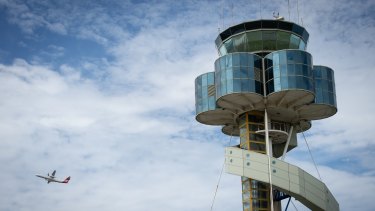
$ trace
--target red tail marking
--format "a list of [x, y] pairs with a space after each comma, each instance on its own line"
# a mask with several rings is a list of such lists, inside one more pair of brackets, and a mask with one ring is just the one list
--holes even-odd
[[64, 183], [68, 183], [70, 179], [70, 176], [66, 178], [63, 182]]

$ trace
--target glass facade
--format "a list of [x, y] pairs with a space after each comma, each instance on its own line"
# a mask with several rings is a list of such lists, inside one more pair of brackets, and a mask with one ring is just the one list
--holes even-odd
[[239, 52], [262, 52], [264, 51], [269, 52], [277, 50], [290, 49], [296, 49], [305, 50], [306, 46], [306, 42], [300, 37], [292, 33], [292, 32], [276, 30], [257, 30], [255, 31], [249, 31], [231, 36], [231, 37], [224, 41], [219, 47], [219, 55], [222, 56], [230, 53]]
[[328, 104], [337, 107], [335, 90], [334, 73], [332, 69], [328, 67], [322, 66], [313, 66], [314, 79], [315, 85], [315, 103], [318, 104]]
[[216, 93], [217, 99], [225, 95], [233, 93], [247, 93], [251, 92], [263, 95], [263, 89], [262, 58], [254, 54], [246, 53], [233, 53], [221, 57], [215, 61], [215, 77]]
[[222, 43], [230, 37], [234, 35], [236, 35], [245, 31], [260, 30], [267, 30], [272, 29], [280, 31], [284, 31], [291, 32], [301, 38], [306, 44], [308, 41], [309, 35], [307, 31], [302, 27], [294, 23], [289, 22], [285, 21], [275, 20], [255, 20], [257, 21], [252, 21], [243, 23], [236, 25], [230, 27], [221, 33], [220, 33], [218, 37], [216, 38], [215, 43], [218, 49]]
[[207, 111], [216, 109], [215, 88], [215, 76], [214, 72], [209, 72], [198, 76], [195, 80], [195, 90], [196, 114]]
[[265, 71], [266, 93], [267, 95], [276, 92], [286, 90], [297, 90], [295, 89], [304, 90], [314, 92], [314, 80], [312, 66], [312, 58], [310, 54], [304, 51], [296, 50], [282, 50], [280, 51], [272, 52], [265, 57]]

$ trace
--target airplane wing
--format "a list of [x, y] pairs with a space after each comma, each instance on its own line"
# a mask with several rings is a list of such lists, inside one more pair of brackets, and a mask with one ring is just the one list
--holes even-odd
[[49, 179], [49, 177], [47, 177], [40, 175], [35, 175], [35, 176], [45, 179]]
[[56, 170], [54, 170], [52, 174], [52, 176], [55, 176]]

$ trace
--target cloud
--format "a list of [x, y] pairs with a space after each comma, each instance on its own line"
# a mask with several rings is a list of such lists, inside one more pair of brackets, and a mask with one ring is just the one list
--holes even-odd
[[[217, 56], [214, 42], [220, 22], [221, 5], [210, 1], [135, 3], [126, 2], [94, 3], [50, 3], [1, 1], [2, 8], [6, 8], [8, 21], [18, 25], [27, 34], [39, 35], [39, 29], [46, 29], [53, 32], [50, 36], [72, 37], [82, 40], [92, 40], [103, 46], [104, 56], [97, 59], [87, 57], [69, 58], [69, 44], [50, 41], [44, 48], [49, 56], [40, 54], [39, 60], [15, 59], [11, 65], [0, 64], [0, 95], [3, 100], [0, 104], [0, 161], [5, 164], [0, 166], [1, 173], [0, 210], [124, 210], [146, 210], [151, 208], [157, 210], [205, 210], [210, 208], [223, 160], [223, 147], [229, 142], [229, 138], [220, 133], [220, 127], [204, 126], [194, 120], [194, 78], [203, 73], [213, 71], [213, 64]], [[340, 203], [342, 210], [373, 210], [370, 193], [374, 188], [374, 167], [371, 161], [374, 142], [371, 133], [374, 116], [372, 106], [375, 102], [371, 89], [373, 76], [372, 41], [373, 27], [369, 18], [374, 4], [366, 0], [362, 4], [313, 1], [300, 3], [304, 23], [311, 36], [308, 50], [314, 56], [314, 63], [330, 66], [335, 70], [338, 113], [332, 118], [313, 122], [313, 127], [306, 135], [323, 179], [331, 189]], [[240, 177], [224, 174], [215, 203], [214, 210], [226, 210], [241, 209]], [[300, 146], [287, 155], [290, 162], [297, 163], [309, 172], [315, 172], [300, 136]], [[71, 184], [64, 186], [44, 184], [32, 175], [41, 174], [57, 169], [57, 177], [72, 176]], [[259, 18], [258, 6], [239, 1], [240, 7], [234, 6], [234, 11], [252, 13], [239, 18], [235, 12], [233, 21], [245, 21], [246, 17]], [[276, 8], [276, 2], [265, 4], [262, 13], [264, 18], [271, 18], [273, 10], [280, 9], [280, 14], [288, 14], [286, 4]], [[68, 58], [76, 62], [64, 62], [56, 67], [47, 64], [54, 54], [57, 59]], [[224, 23], [231, 23], [230, 10], [226, 5]], [[361, 20], [353, 20], [343, 17], [345, 13], [352, 14]], [[367, 32], [360, 35], [355, 34], [358, 29]], [[33, 46], [38, 53], [43, 48]], [[296, 14], [292, 11], [292, 18], [296, 19]], [[89, 53], [92, 48], [82, 49]]]

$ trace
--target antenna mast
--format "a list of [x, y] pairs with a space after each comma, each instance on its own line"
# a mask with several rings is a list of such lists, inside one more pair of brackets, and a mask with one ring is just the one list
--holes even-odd
[[299, 16], [299, 1], [297, 0], [297, 20], [298, 18], [297, 23], [299, 24], [300, 21]]
[[288, 13], [289, 17], [288, 19], [290, 22], [290, 4], [289, 0], [288, 1]]

